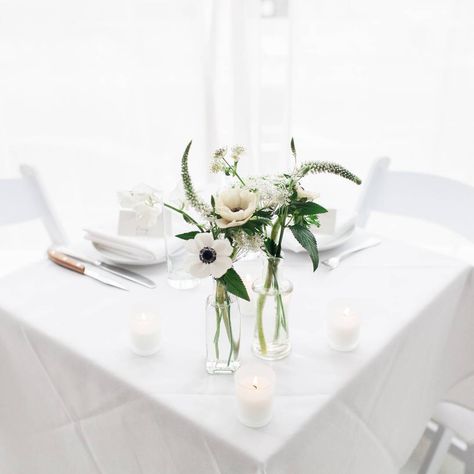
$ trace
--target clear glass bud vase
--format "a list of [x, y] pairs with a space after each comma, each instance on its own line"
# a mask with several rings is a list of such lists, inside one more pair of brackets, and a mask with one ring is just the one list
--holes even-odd
[[206, 306], [206, 317], [207, 357], [206, 368], [208, 373], [213, 374], [227, 374], [235, 372], [240, 365], [239, 356], [241, 324], [241, 318], [239, 306], [237, 298], [228, 293], [225, 285], [215, 279], [215, 284], [214, 293], [208, 296]]
[[264, 259], [262, 278], [254, 282], [253, 289], [257, 296], [256, 311], [256, 321], [253, 345], [253, 353], [260, 358], [268, 360], [277, 360], [286, 357], [291, 349], [289, 334], [288, 312], [293, 286], [291, 282], [281, 276], [282, 258], [268, 257]]

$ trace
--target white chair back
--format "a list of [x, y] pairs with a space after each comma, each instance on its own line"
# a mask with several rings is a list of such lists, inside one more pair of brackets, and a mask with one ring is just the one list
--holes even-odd
[[21, 178], [0, 179], [0, 226], [5, 225], [29, 221], [37, 218], [41, 219], [51, 239], [52, 243], [57, 244], [63, 244], [67, 242], [65, 234], [58, 222], [50, 206], [35, 170], [31, 166], [25, 165], [20, 166]]
[[358, 216], [358, 225], [364, 228], [372, 211], [406, 216], [426, 220], [446, 227], [474, 242], [474, 187], [455, 180], [434, 175], [413, 172], [389, 170], [390, 158], [379, 158], [373, 165], [365, 182], [363, 191], [357, 206]]

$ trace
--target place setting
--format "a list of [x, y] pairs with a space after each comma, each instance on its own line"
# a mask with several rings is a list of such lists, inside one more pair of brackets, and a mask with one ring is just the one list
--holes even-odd
[[140, 184], [127, 191], [118, 191], [117, 196], [118, 209], [116, 218], [109, 226], [97, 227], [85, 227], [84, 232], [84, 238], [90, 245], [84, 243], [66, 246], [62, 245], [50, 248], [48, 252], [49, 258], [56, 263], [72, 270], [92, 277], [101, 282], [120, 289], [128, 291], [131, 283], [154, 289], [157, 283], [138, 271], [147, 272], [147, 268], [166, 262], [167, 254], [164, 225], [162, 199], [158, 191], [144, 184]]
[[[195, 340], [206, 355], [202, 368], [211, 376], [235, 376], [236, 417], [245, 425], [254, 429], [266, 426], [272, 418], [279, 360], [287, 358], [291, 354], [290, 317], [294, 284], [286, 278], [282, 268], [293, 253], [306, 253], [307, 258], [299, 263], [314, 272], [319, 266], [380, 243], [378, 239], [357, 235], [356, 214], [323, 207], [319, 202], [319, 196], [303, 188], [302, 181], [307, 174], [331, 173], [360, 185], [360, 179], [340, 165], [323, 162], [298, 162], [295, 142], [291, 139], [290, 152], [295, 162], [294, 171], [269, 176], [244, 176], [239, 173], [239, 163], [247, 158], [242, 146], [218, 148], [213, 154], [211, 168], [214, 173], [226, 176], [226, 186], [212, 193], [207, 203], [196, 191], [189, 170], [191, 141], [186, 148], [181, 159], [181, 193], [164, 193], [144, 184], [117, 193], [117, 212], [115, 224], [103, 228], [84, 227], [84, 242], [79, 245], [55, 246], [48, 250], [49, 259], [61, 266], [121, 290], [128, 290], [132, 299], [136, 286], [160, 293], [166, 290], [166, 283], [188, 299], [186, 290], [195, 288], [204, 278], [211, 283], [211, 292], [196, 311], [203, 314], [205, 340]], [[159, 305], [152, 304], [148, 309], [145, 302], [137, 311], [128, 310], [126, 337], [120, 339], [134, 356], [159, 358], [163, 347], [163, 315]], [[360, 342], [361, 317], [349, 303], [336, 299], [325, 313], [325, 331], [328, 348], [341, 352], [354, 351]], [[253, 331], [251, 350], [254, 361], [241, 363], [241, 334], [242, 330]], [[166, 265], [167, 278], [158, 284], [153, 278]], [[255, 278], [257, 266], [261, 266], [261, 278]], [[245, 334], [244, 340], [249, 341], [251, 334]]]
[[[339, 164], [314, 161], [299, 162], [293, 138], [288, 149], [295, 163], [293, 171], [282, 170], [281, 174], [245, 176], [240, 174], [239, 165], [247, 156], [242, 146], [217, 148], [212, 156], [211, 169], [214, 174], [226, 176], [226, 185], [211, 193], [207, 203], [196, 190], [189, 169], [189, 162], [192, 158], [192, 143], [188, 144], [181, 158], [181, 192], [164, 193], [145, 184], [134, 185], [130, 190], [117, 191], [116, 218], [109, 227], [84, 227], [84, 242], [79, 245], [55, 246], [48, 250], [48, 258], [58, 265], [112, 287], [130, 292], [131, 299], [137, 286], [156, 292], [166, 291], [161, 278], [158, 285], [153, 276], [166, 265], [167, 284], [187, 298], [186, 291], [195, 287], [205, 278], [212, 282], [212, 292], [201, 301], [205, 330], [205, 340], [197, 342], [207, 355], [202, 367], [211, 375], [235, 375], [236, 395], [240, 409], [239, 419], [251, 427], [265, 426], [269, 421], [276, 376], [271, 366], [289, 356], [292, 348], [289, 317], [294, 286], [281, 269], [293, 253], [306, 252], [307, 260], [299, 263], [315, 271], [321, 263], [325, 265], [380, 242], [366, 236], [364, 240], [357, 241], [356, 214], [323, 207], [318, 195], [304, 188], [302, 181], [309, 174], [331, 173], [359, 185], [361, 180]], [[155, 357], [162, 347], [163, 330], [160, 312], [155, 305], [148, 310], [142, 305], [140, 311], [129, 311], [127, 337], [131, 353], [141, 357]], [[326, 327], [328, 346], [337, 351], [353, 351], [359, 343], [360, 319], [350, 306], [329, 311]], [[249, 330], [249, 317], [253, 322], [253, 340], [250, 346], [255, 362], [241, 365], [241, 330]], [[259, 415], [246, 408], [251, 401], [268, 407]], [[252, 266], [252, 272], [239, 274], [240, 264]], [[324, 260], [322, 256], [343, 249], [343, 253]], [[254, 278], [257, 264], [262, 266], [262, 278]]]

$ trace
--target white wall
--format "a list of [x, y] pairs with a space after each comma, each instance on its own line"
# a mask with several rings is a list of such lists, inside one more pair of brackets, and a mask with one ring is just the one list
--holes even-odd
[[[35, 0], [1, 0], [0, 5], [0, 178], [15, 174], [19, 162], [27, 161], [38, 167], [70, 235], [78, 238], [83, 225], [113, 215], [116, 190], [144, 181], [157, 186], [177, 178], [180, 155], [189, 138], [194, 138], [192, 168], [200, 180], [206, 178], [209, 150], [220, 144], [242, 142], [250, 149], [247, 171], [282, 169], [289, 157], [288, 140], [294, 135], [301, 159], [338, 160], [364, 177], [374, 156], [391, 155], [395, 167], [445, 174], [472, 183], [474, 179], [474, 3], [466, 0], [337, 1], [289, 1], [288, 15], [279, 1], [279, 17], [259, 19], [259, 0], [203, 0], [95, 0], [91, 1]], [[352, 185], [330, 177], [316, 177], [307, 184], [321, 192], [323, 202], [335, 206], [350, 206], [359, 191]], [[0, 246], [8, 253], [15, 247], [21, 255], [25, 247], [43, 249], [44, 244], [35, 231], [0, 230]]]
[[300, 146], [314, 157], [339, 161], [364, 172], [370, 160], [377, 156], [390, 156], [398, 168], [442, 174], [474, 184], [474, 14], [474, 3], [470, 0], [403, 0], [392, 2], [374, 0], [342, 1], [319, 0], [311, 2], [292, 1], [293, 61], [292, 133], [299, 137]]

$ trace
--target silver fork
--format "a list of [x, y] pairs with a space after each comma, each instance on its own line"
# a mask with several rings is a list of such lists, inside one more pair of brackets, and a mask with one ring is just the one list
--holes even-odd
[[356, 246], [346, 250], [342, 252], [336, 256], [334, 256], [322, 261], [322, 263], [329, 267], [330, 269], [334, 269], [339, 266], [341, 260], [348, 256], [352, 254], [368, 248], [373, 247], [380, 244], [381, 240], [377, 238], [370, 238], [362, 243]]

